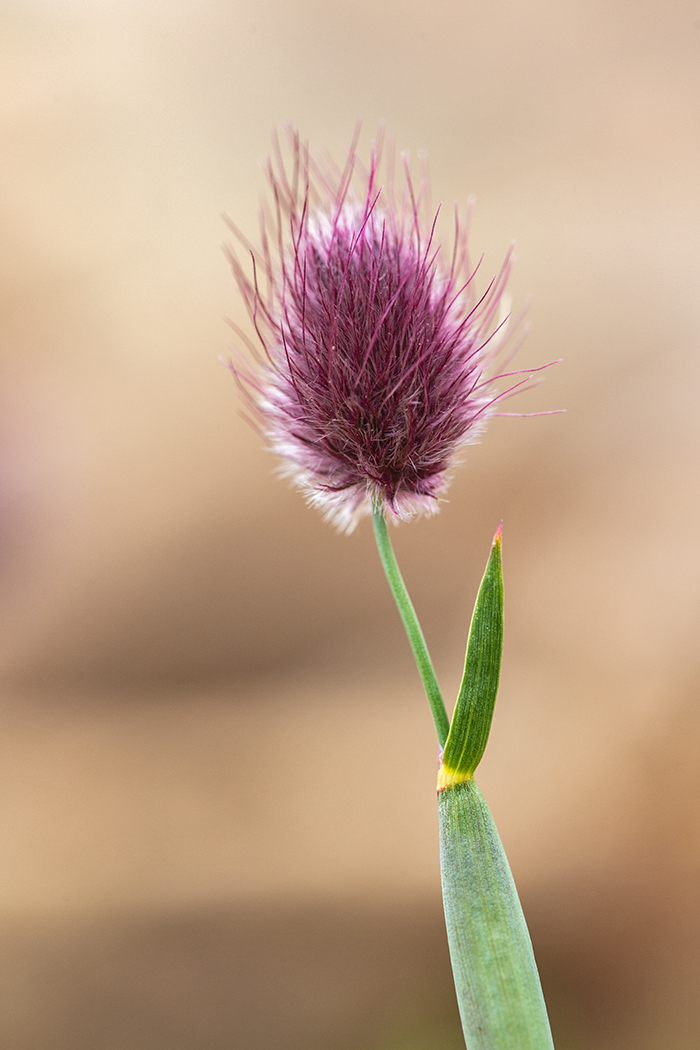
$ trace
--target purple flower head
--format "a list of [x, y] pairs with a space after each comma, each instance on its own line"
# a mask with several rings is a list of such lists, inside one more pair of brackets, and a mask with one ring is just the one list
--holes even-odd
[[475, 292], [475, 274], [468, 262], [466, 227], [456, 217], [454, 247], [446, 259], [435, 241], [436, 216], [429, 212], [426, 182], [415, 192], [405, 160], [400, 193], [393, 186], [392, 164], [387, 165], [386, 187], [379, 184], [381, 149], [373, 145], [369, 170], [361, 170], [353, 144], [344, 170], [312, 161], [297, 135], [290, 135], [291, 162], [285, 165], [277, 140], [266, 170], [272, 193], [272, 208], [261, 212], [261, 252], [255, 252], [236, 234], [252, 256], [252, 277], [231, 253], [232, 267], [265, 353], [254, 352], [258, 364], [253, 369], [240, 358], [232, 367], [250, 409], [272, 450], [284, 459], [284, 471], [335, 524], [348, 531], [376, 505], [398, 518], [435, 513], [460, 449], [477, 438], [500, 397], [494, 385], [494, 359], [505, 350], [504, 291], [512, 261], [511, 252], [483, 295]]

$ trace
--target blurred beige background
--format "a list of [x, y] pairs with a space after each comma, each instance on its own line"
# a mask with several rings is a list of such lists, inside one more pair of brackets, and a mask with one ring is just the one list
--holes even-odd
[[506, 660], [492, 740], [479, 777], [502, 832], [530, 921], [560, 1050], [681, 1050], [697, 1047], [700, 1028], [700, 655], [700, 384], [700, 3], [696, 0], [438, 0], [434, 3], [198, 0], [5, 0], [0, 5], [1, 246], [0, 485], [2, 676], [0, 743], [0, 1046], [9, 1050], [454, 1050], [460, 1045], [440, 913], [434, 792], [437, 750], [426, 705], [366, 525], [340, 538], [271, 474], [274, 464], [237, 414], [236, 389], [216, 356], [228, 350], [227, 316], [246, 323], [221, 250], [224, 211], [253, 236], [271, 127], [291, 119], [314, 146], [343, 154], [358, 116], [364, 120], [363, 149], [383, 119], [402, 148], [429, 153], [434, 200], [477, 199], [471, 247], [493, 271], [516, 236], [515, 302], [533, 298], [522, 366], [564, 359], [514, 410], [567, 409], [567, 415], [493, 422], [482, 444], [469, 450], [440, 517], [398, 529], [394, 541], [448, 698], [456, 693], [471, 606], [495, 526], [504, 518], [507, 613]]

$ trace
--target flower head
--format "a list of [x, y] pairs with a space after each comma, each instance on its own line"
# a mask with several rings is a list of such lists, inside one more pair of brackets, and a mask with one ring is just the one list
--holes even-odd
[[253, 368], [239, 358], [232, 368], [250, 408], [271, 449], [284, 459], [284, 471], [341, 529], [352, 530], [359, 517], [379, 505], [399, 519], [436, 511], [459, 450], [478, 436], [498, 399], [493, 364], [504, 345], [503, 300], [512, 254], [481, 296], [475, 292], [475, 274], [468, 262], [465, 225], [456, 218], [453, 250], [446, 260], [435, 240], [436, 216], [429, 213], [425, 180], [416, 193], [405, 161], [401, 193], [395, 191], [390, 164], [386, 188], [379, 185], [381, 150], [373, 145], [369, 169], [361, 170], [353, 144], [344, 170], [314, 162], [296, 135], [290, 135], [291, 163], [284, 163], [278, 144], [267, 168], [273, 204], [261, 212], [261, 250], [256, 252], [237, 234], [252, 256], [251, 277], [232, 252], [231, 263], [264, 351]]

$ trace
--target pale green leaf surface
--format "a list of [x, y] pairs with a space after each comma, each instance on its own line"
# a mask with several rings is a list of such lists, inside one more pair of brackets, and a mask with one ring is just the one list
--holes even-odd
[[531, 942], [515, 886], [497, 830], [483, 796], [472, 779], [452, 785], [439, 793], [440, 852], [444, 909], [457, 998], [468, 1050], [553, 1050], [552, 1037]]

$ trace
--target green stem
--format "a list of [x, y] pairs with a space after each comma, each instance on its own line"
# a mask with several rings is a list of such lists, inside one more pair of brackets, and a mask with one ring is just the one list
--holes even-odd
[[450, 724], [424, 637], [414, 609], [396, 561], [383, 512], [375, 507], [373, 518], [375, 536], [383, 568], [404, 626], [427, 697], [435, 725], [440, 746], [444, 747], [449, 731]]

